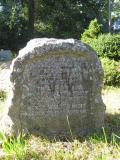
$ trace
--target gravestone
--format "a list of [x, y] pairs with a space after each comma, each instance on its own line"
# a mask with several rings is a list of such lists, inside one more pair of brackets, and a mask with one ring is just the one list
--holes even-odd
[[1, 50], [0, 53], [0, 60], [3, 61], [7, 61], [12, 60], [12, 52], [9, 50]]
[[8, 114], [12, 121], [13, 122], [12, 131], [16, 133], [23, 130], [31, 133], [39, 135], [56, 136], [69, 136], [72, 131], [72, 135], [85, 135], [91, 133], [95, 130], [102, 127], [104, 122], [104, 105], [101, 98], [101, 91], [103, 76], [103, 71], [99, 60], [95, 52], [88, 45], [82, 44], [79, 40], [69, 39], [64, 40], [58, 39], [53, 39], [41, 38], [39, 39], [34, 39], [29, 42], [26, 47], [20, 50], [18, 57], [13, 61], [12, 66], [11, 78], [12, 90], [12, 94], [13, 94]]

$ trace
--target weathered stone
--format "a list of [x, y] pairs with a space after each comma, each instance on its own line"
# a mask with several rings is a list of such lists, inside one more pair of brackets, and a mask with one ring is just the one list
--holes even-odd
[[12, 60], [12, 52], [9, 50], [1, 50], [0, 53], [0, 60], [3, 61], [7, 61]]
[[99, 60], [96, 54], [89, 46], [82, 44], [79, 40], [69, 39], [65, 40], [55, 39], [50, 39], [44, 38], [42, 39], [34, 39], [29, 42], [25, 48], [20, 51], [18, 57], [13, 61], [11, 77], [12, 89], [13, 94], [10, 107], [8, 113], [13, 123], [12, 130], [16, 133], [23, 130], [34, 134], [52, 136], [60, 136], [62, 135], [69, 136], [71, 130], [74, 135], [83, 135], [88, 134], [99, 128], [103, 126], [104, 120], [104, 105], [101, 98], [101, 88], [103, 76], [103, 71]]

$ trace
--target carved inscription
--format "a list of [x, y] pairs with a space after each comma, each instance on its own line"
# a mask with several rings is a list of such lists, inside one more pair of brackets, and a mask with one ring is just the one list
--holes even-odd
[[[43, 114], [47, 114], [52, 113], [54, 114], [61, 111], [65, 112], [69, 111], [75, 112], [79, 112], [79, 111], [84, 113], [86, 110], [86, 100], [89, 90], [92, 86], [92, 83], [91, 86], [84, 87], [83, 83], [86, 81], [86, 84], [91, 78], [91, 82], [93, 79], [91, 72], [94, 73], [95, 71], [93, 67], [93, 64], [89, 64], [88, 62], [84, 62], [82, 63], [78, 60], [74, 58], [67, 58], [65, 64], [59, 56], [59, 60], [58, 58], [53, 58], [53, 65], [50, 59], [45, 60], [41, 62], [40, 61], [26, 65], [25, 70], [23, 76], [24, 85], [23, 88], [23, 103], [24, 109], [22, 114], [24, 115], [35, 116]], [[91, 76], [88, 75], [91, 74]]]

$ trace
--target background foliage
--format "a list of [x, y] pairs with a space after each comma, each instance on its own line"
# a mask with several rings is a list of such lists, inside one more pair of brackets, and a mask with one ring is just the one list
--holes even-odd
[[89, 44], [91, 44], [94, 38], [95, 39], [96, 39], [100, 33], [100, 25], [98, 23], [97, 19], [95, 19], [91, 21], [88, 27], [88, 29], [85, 29], [85, 30], [82, 35], [81, 38], [82, 42]]
[[108, 0], [99, 1], [93, 0], [89, 1], [77, 0], [61, 0], [63, 1], [57, 0], [0, 0], [1, 7], [0, 10], [0, 48], [6, 49], [17, 50], [18, 50], [23, 47], [28, 40], [35, 37], [48, 37], [65, 38], [69, 38], [73, 37], [74, 38], [79, 39], [79, 37], [92, 19], [97, 18], [99, 22], [103, 24], [103, 31], [107, 30], [106, 29], [107, 20], [108, 14], [106, 10], [108, 4]]
[[101, 35], [97, 37], [99, 38], [91, 39], [93, 40], [89, 41], [89, 45], [90, 44], [92, 48], [94, 48], [98, 54], [98, 56], [103, 57], [107, 57], [111, 59], [118, 60], [116, 61], [120, 60], [120, 34], [114, 34], [116, 35], [108, 34], [101, 34]]
[[[114, 84], [114, 85], [118, 84], [119, 78], [119, 73], [115, 69], [119, 62], [120, 58], [120, 34], [107, 34], [108, 30], [108, 0], [97, 1], [95, 0], [88, 1], [80, 0], [61, 0], [63, 1], [57, 0], [0, 0], [0, 49], [9, 49], [17, 53], [19, 49], [23, 48], [26, 44], [31, 38], [44, 37], [67, 38], [73, 38], [80, 39], [85, 43], [89, 44], [97, 53], [100, 58], [103, 58], [102, 62], [105, 73], [106, 80], [104, 80], [105, 84]], [[114, 15], [120, 13], [118, 8], [119, 4], [119, 0], [114, 3], [113, 9]], [[113, 75], [113, 77], [109, 77]]]
[[101, 60], [102, 66], [104, 70], [104, 85], [113, 86], [120, 86], [120, 70], [119, 72], [120, 68], [120, 63], [114, 60], [110, 60], [109, 58], [100, 58]]
[[89, 44], [97, 53], [100, 58], [104, 72], [104, 85], [115, 86], [120, 86], [120, 34], [102, 34], [100, 31], [100, 26], [97, 21], [96, 19], [91, 21], [89, 27], [88, 25], [88, 29], [85, 30], [81, 37], [82, 42]]

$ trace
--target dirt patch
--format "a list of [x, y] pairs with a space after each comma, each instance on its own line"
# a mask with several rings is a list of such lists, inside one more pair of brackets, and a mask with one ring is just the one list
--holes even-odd
[[106, 112], [111, 113], [120, 113], [120, 88], [115, 88], [117, 89], [114, 88], [110, 88], [112, 89], [109, 89], [102, 94], [103, 101], [106, 106]]

